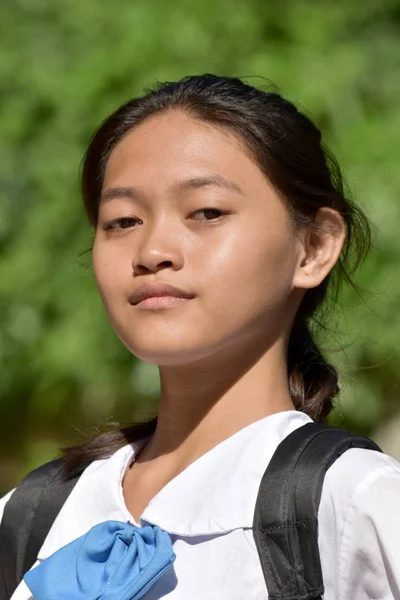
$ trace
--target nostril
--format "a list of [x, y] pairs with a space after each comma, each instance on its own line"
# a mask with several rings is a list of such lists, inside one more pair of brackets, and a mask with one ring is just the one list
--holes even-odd
[[166, 268], [166, 267], [170, 268], [173, 266], [173, 262], [169, 260], [167, 261], [163, 261], [159, 263], [153, 268], [141, 264], [137, 264], [133, 263], [132, 268], [134, 274], [140, 275], [151, 272], [154, 272], [161, 268]]

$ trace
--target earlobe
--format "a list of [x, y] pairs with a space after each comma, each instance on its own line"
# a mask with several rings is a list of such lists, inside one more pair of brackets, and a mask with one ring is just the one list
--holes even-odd
[[304, 230], [301, 240], [301, 249], [297, 271], [294, 278], [294, 287], [301, 289], [310, 289], [318, 286], [332, 270], [339, 258], [345, 240], [346, 228], [343, 217], [336, 210], [324, 207], [318, 210], [313, 223]]

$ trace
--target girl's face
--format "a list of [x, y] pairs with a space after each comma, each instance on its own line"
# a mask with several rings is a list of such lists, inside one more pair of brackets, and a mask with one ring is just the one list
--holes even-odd
[[[229, 131], [199, 121], [178, 111], [170, 111], [149, 119], [125, 136], [111, 154], [106, 169], [93, 252], [94, 273], [106, 309], [116, 333], [132, 353], [143, 360], [160, 365], [179, 365], [206, 358], [233, 346], [245, 350], [249, 344], [267, 348], [288, 329], [299, 301], [295, 280], [302, 250], [300, 240], [295, 234], [287, 209], [251, 156], [244, 143]], [[146, 308], [144, 304], [133, 305], [131, 296], [141, 284], [164, 282], [184, 290], [194, 297], [165, 308]]]

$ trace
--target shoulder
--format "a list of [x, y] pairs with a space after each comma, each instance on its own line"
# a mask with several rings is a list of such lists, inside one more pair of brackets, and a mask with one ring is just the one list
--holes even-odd
[[0, 499], [0, 523], [1, 523], [3, 516], [5, 507], [7, 503], [10, 499], [15, 489], [13, 489]]
[[386, 519], [399, 522], [400, 528], [400, 515], [395, 508], [400, 499], [400, 463], [392, 457], [378, 451], [354, 448], [344, 453], [327, 471], [322, 491], [320, 510], [320, 522], [326, 522], [331, 529], [333, 522], [338, 532], [342, 536], [358, 523], [361, 527], [362, 521], [371, 520], [382, 527]]
[[342, 506], [347, 511], [352, 506], [361, 504], [367, 507], [377, 493], [400, 493], [400, 463], [392, 457], [377, 451], [358, 448], [352, 448], [343, 454], [330, 468], [327, 472], [324, 483], [324, 492], [325, 500], [338, 506]]
[[[57, 505], [58, 497], [60, 504], [72, 493], [76, 481], [80, 479], [85, 480], [89, 474], [93, 473], [112, 457], [107, 457], [109, 458], [96, 460], [92, 462], [72, 477], [65, 477], [61, 459], [55, 459], [39, 466], [26, 474], [17, 486], [0, 499], [0, 524], [4, 520], [7, 513], [8, 504], [14, 512], [15, 506], [20, 511], [26, 508], [33, 514], [37, 511], [39, 505], [46, 504], [49, 499], [51, 505]], [[53, 497], [55, 488], [57, 490], [56, 499]]]
[[126, 467], [132, 456], [133, 448], [129, 445], [118, 450], [108, 458], [95, 460], [87, 466], [77, 481], [68, 497], [58, 513], [38, 554], [38, 559], [44, 559], [60, 548], [84, 534], [93, 526], [107, 520], [127, 520], [127, 510], [124, 504], [121, 483]]
[[339, 599], [351, 597], [355, 600], [366, 600], [370, 598], [400, 598], [400, 574], [398, 570], [398, 549], [400, 545], [400, 515], [398, 509], [400, 497], [400, 463], [393, 458], [377, 451], [354, 448], [344, 453], [331, 467], [327, 472], [323, 487], [319, 512], [319, 540], [324, 578], [335, 590], [334, 597]]
[[[57, 481], [57, 485], [64, 479], [63, 473], [62, 460], [58, 458], [41, 465], [26, 474], [17, 487], [12, 490], [2, 498], [0, 500], [0, 524], [8, 511], [9, 503], [11, 512], [8, 517], [14, 519], [15, 514], [23, 514], [27, 512], [35, 513], [37, 507], [41, 501], [41, 497], [54, 481]], [[14, 512], [17, 508], [17, 513]]]

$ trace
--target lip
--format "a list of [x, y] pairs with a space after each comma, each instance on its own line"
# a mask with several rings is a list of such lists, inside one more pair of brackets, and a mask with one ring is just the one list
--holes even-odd
[[180, 297], [168, 296], [161, 296], [159, 297], [150, 297], [143, 300], [136, 305], [138, 309], [155, 310], [161, 310], [176, 307], [184, 303], [189, 301], [189, 299]]
[[140, 285], [129, 295], [128, 299], [129, 303], [135, 306], [149, 298], [170, 297], [184, 299], [191, 299], [195, 295], [165, 282], [158, 282], [156, 283], [145, 283]]

